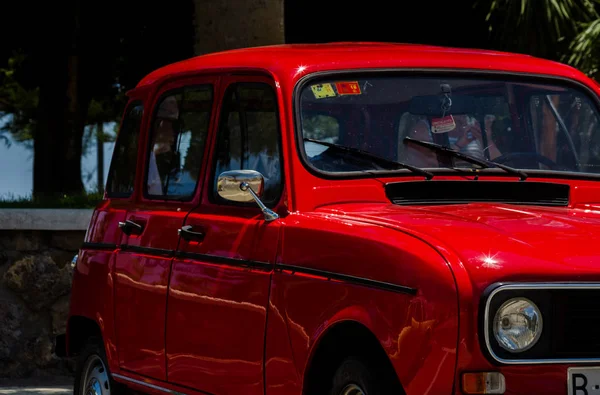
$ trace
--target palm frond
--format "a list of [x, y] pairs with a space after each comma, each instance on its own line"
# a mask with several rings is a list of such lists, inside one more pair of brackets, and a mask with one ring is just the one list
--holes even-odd
[[581, 30], [581, 24], [591, 23], [599, 17], [596, 7], [598, 0], [542, 0], [538, 1], [524, 0], [477, 0], [476, 7], [489, 7], [486, 18], [493, 46], [506, 50], [525, 53], [558, 60], [565, 53], [569, 50], [569, 45]]
[[600, 72], [600, 18], [599, 18], [591, 22], [583, 25], [583, 29], [581, 31], [572, 42], [570, 46], [570, 54], [562, 58], [568, 62], [568, 63], [578, 68], [588, 75], [594, 75]]

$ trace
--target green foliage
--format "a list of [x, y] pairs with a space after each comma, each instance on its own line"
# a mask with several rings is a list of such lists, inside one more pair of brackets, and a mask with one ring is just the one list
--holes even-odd
[[[116, 96], [111, 98], [94, 98], [92, 99], [88, 108], [86, 120], [86, 125], [95, 126], [100, 123], [111, 123], [117, 126], [121, 118], [122, 110], [125, 106], [126, 102], [126, 98], [124, 94], [120, 93]], [[105, 130], [101, 137], [104, 142], [108, 142], [113, 141], [113, 137], [115, 130]]]
[[598, 68], [600, 28], [600, 0], [546, 0], [542, 1], [524, 0], [478, 0], [474, 7], [485, 7], [488, 11], [486, 18], [493, 42], [501, 49], [509, 51], [524, 53], [569, 63], [588, 74], [596, 73]]
[[[9, 133], [14, 141], [24, 143], [31, 149], [36, 120], [36, 114], [39, 97], [39, 87], [28, 88], [24, 86], [18, 77], [23, 68], [27, 67], [26, 63], [28, 60], [27, 55], [21, 52], [16, 52], [9, 58], [7, 67], [0, 69], [0, 126], [0, 138], [6, 145], [10, 145], [10, 141], [4, 134]], [[125, 104], [126, 100], [125, 92], [118, 90], [114, 96], [96, 97], [91, 100], [87, 113], [86, 120], [87, 127], [84, 135], [83, 152], [87, 152], [91, 144], [96, 144], [96, 125], [101, 122], [117, 125], [120, 119], [121, 111]], [[104, 130], [101, 137], [102, 141], [107, 142], [113, 141], [115, 130]]]
[[571, 64], [580, 69], [589, 75], [593, 76], [600, 74], [600, 17], [592, 22], [586, 24], [582, 24], [582, 30], [573, 41], [571, 45], [571, 52], [566, 60]]
[[94, 208], [102, 199], [102, 195], [97, 193], [89, 193], [91, 194], [71, 195], [64, 195], [60, 198], [34, 199], [30, 196], [5, 196], [0, 198], [0, 208]]
[[19, 70], [26, 59], [26, 55], [22, 53], [17, 52], [8, 60], [8, 64], [6, 68], [0, 68], [0, 117], [2, 121], [0, 132], [0, 136], [7, 145], [9, 144], [9, 139], [2, 135], [9, 132], [13, 139], [18, 142], [24, 142], [32, 139], [35, 127], [36, 111], [38, 101], [39, 87], [28, 89], [21, 84], [17, 77]]
[[320, 140], [336, 139], [339, 135], [339, 125], [337, 120], [333, 117], [325, 115], [315, 115], [313, 116], [304, 118], [302, 122], [304, 137]]

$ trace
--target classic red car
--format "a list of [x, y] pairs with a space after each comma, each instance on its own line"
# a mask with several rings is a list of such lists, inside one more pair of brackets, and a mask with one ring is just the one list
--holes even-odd
[[565, 65], [523, 55], [489, 51], [386, 43], [336, 43], [248, 48], [201, 56], [163, 67], [145, 77], [130, 93], [117, 139], [103, 202], [96, 208], [75, 265], [65, 353], [78, 359], [75, 394], [108, 394], [133, 389], [149, 393], [228, 394], [337, 394], [594, 394], [600, 387], [600, 87], [580, 72]]

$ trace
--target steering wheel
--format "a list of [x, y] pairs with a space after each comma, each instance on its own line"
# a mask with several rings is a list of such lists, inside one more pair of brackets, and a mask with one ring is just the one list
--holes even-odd
[[500, 156], [494, 159], [495, 162], [502, 164], [506, 164], [506, 163], [518, 158], [529, 158], [535, 160], [536, 162], [546, 166], [552, 170], [568, 170], [563, 167], [558, 165], [558, 164], [549, 158], [539, 154], [535, 152], [512, 152]]

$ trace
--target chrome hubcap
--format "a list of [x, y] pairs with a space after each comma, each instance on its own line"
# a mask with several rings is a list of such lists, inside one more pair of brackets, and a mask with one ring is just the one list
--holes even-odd
[[340, 395], [365, 395], [365, 393], [358, 385], [354, 384], [348, 384], [342, 391]]
[[108, 372], [103, 362], [100, 357], [96, 355], [92, 355], [88, 359], [85, 364], [83, 371], [83, 375], [82, 381], [83, 389], [82, 393], [85, 395], [110, 395], [110, 388]]

